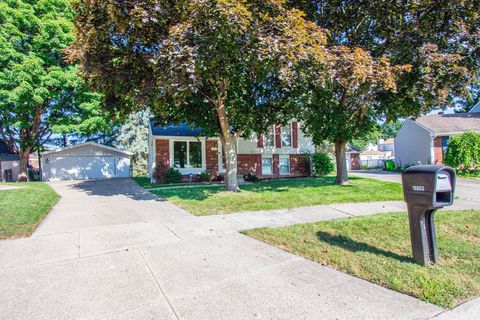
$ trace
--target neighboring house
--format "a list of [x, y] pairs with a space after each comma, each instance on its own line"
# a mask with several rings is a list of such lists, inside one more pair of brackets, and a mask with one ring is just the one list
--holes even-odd
[[446, 114], [431, 115], [420, 117], [415, 121], [411, 120], [407, 120], [399, 132], [395, 140], [395, 156], [397, 164], [402, 165], [425, 164], [443, 164], [444, 156], [447, 147], [448, 139], [452, 136], [462, 134], [467, 130], [480, 132], [480, 113], [476, 112], [468, 113]]
[[394, 143], [395, 145], [395, 140], [392, 138], [390, 138], [385, 140], [383, 139], [379, 139], [377, 146], [377, 151], [385, 153], [386, 159], [391, 159], [395, 157], [395, 148]]
[[43, 152], [41, 157], [42, 167], [42, 179], [45, 181], [69, 180], [106, 179], [110, 178], [127, 177], [131, 177], [131, 166], [130, 159], [132, 154], [122, 150], [95, 143], [90, 142], [88, 143], [80, 144], [54, 150]]
[[480, 102], [477, 102], [479, 103], [475, 104], [469, 112], [470, 113], [480, 113]]
[[19, 154], [13, 152], [9, 150], [4, 142], [0, 139], [0, 182], [12, 182], [17, 180], [19, 172], [19, 164], [20, 158]]
[[[168, 168], [173, 167], [177, 168], [186, 180], [206, 171], [215, 176], [225, 174], [225, 166], [221, 143], [218, 138], [204, 136], [201, 129], [194, 129], [185, 124], [164, 126], [160, 126], [151, 121], [149, 136], [149, 175], [153, 181], [161, 182]], [[310, 174], [310, 164], [305, 154], [314, 153], [315, 149], [312, 139], [305, 136], [296, 121], [292, 121], [285, 126], [275, 125], [268, 134], [259, 137], [255, 135], [248, 139], [238, 139], [237, 147], [238, 157], [238, 175], [254, 174], [260, 178], [271, 178], [301, 176], [306, 176]]]

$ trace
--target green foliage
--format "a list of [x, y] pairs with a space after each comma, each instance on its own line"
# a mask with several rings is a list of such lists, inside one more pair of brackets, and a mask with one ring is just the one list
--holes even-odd
[[0, 239], [13, 237], [17, 238], [30, 236], [33, 231], [36, 227], [48, 213], [56, 202], [61, 198], [48, 184], [39, 182], [34, 182], [30, 183], [18, 183], [14, 184], [21, 189], [5, 190], [1, 191], [0, 202]]
[[247, 173], [249, 174], [244, 175], [244, 180], [247, 181], [251, 182], [255, 182], [259, 181], [259, 177], [258, 179], [257, 175], [251, 173]]
[[475, 0], [461, 1], [406, 1], [393, 3], [383, 0], [346, 2], [342, 0], [310, 1], [289, 0], [288, 5], [304, 10], [310, 20], [329, 30], [329, 44], [334, 56], [328, 74], [333, 74], [327, 81], [316, 81], [316, 74], [324, 72], [324, 67], [313, 66], [305, 72], [304, 81], [298, 88], [302, 102], [298, 104], [304, 109], [298, 113], [304, 116], [306, 132], [317, 142], [328, 140], [336, 144], [358, 139], [374, 125], [384, 119], [393, 120], [399, 117], [418, 116], [439, 107], [444, 108], [449, 106], [459, 97], [466, 95], [469, 82], [476, 78], [480, 69], [480, 53], [478, 49], [478, 25], [480, 2]]
[[172, 167], [168, 169], [166, 173], [164, 182], [167, 183], [178, 183], [182, 182], [182, 175], [178, 169]]
[[0, 0], [0, 124], [0, 137], [13, 149], [21, 151], [21, 175], [26, 169], [25, 158], [34, 147], [41, 147], [52, 133], [65, 134], [74, 132], [89, 133], [104, 129], [108, 130], [109, 126], [105, 116], [99, 111], [100, 96], [91, 92], [77, 75], [77, 68], [66, 63], [63, 57], [63, 52], [73, 40], [73, 11], [70, 5], [70, 0], [44, 0], [34, 1], [20, 0], [16, 1]]
[[118, 129], [118, 133], [115, 140], [115, 146], [119, 148], [133, 153], [132, 159], [133, 165], [133, 176], [141, 176], [146, 174], [148, 165], [148, 140], [150, 117], [150, 112], [146, 110], [133, 113], [130, 115], [122, 126]]
[[314, 167], [314, 174], [317, 176], [322, 176], [327, 175], [333, 172], [335, 168], [334, 164], [333, 164], [332, 160], [328, 154], [320, 152], [318, 152], [312, 155], [313, 169]]
[[445, 156], [445, 164], [456, 168], [457, 172], [462, 175], [478, 175], [480, 172], [480, 134], [473, 131], [468, 131], [463, 134], [450, 138]]
[[208, 171], [204, 171], [199, 174], [199, 180], [202, 182], [211, 182], [214, 178], [214, 176], [210, 173]]

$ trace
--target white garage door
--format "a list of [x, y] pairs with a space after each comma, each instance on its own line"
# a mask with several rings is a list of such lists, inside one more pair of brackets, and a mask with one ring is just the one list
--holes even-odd
[[51, 180], [76, 180], [93, 179], [110, 178], [115, 177], [116, 173], [115, 158], [110, 156], [53, 156], [51, 164]]

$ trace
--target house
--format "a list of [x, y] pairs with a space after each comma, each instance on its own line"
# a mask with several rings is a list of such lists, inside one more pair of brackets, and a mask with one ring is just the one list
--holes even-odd
[[20, 158], [19, 154], [15, 153], [8, 149], [7, 145], [0, 139], [0, 182], [12, 182], [17, 180], [19, 172], [19, 168]]
[[395, 157], [398, 165], [429, 164], [443, 164], [444, 155], [447, 147], [448, 139], [452, 136], [462, 134], [468, 130], [480, 132], [480, 112], [470, 112], [468, 113], [443, 114], [423, 116], [415, 120], [407, 120], [399, 132], [395, 140]]
[[378, 142], [377, 147], [377, 151], [382, 152], [384, 152], [386, 157], [385, 159], [391, 159], [395, 157], [395, 140], [392, 138], [390, 138], [385, 140], [383, 139], [379, 139]]
[[102, 179], [124, 177], [131, 177], [131, 153], [118, 149], [100, 144], [90, 142], [44, 152], [41, 154], [42, 172], [42, 181], [75, 180]]
[[[176, 167], [187, 180], [194, 177], [205, 171], [215, 176], [220, 176], [225, 173], [225, 166], [221, 142], [217, 137], [206, 137], [199, 128], [191, 128], [186, 124], [162, 126], [152, 120], [149, 130], [149, 168], [148, 172], [152, 180], [160, 183], [169, 167]], [[238, 161], [238, 174], [242, 176], [251, 173], [260, 178], [271, 178], [308, 176], [310, 172], [310, 162], [305, 155], [313, 153], [315, 149], [312, 139], [305, 136], [297, 122], [293, 121], [284, 126], [277, 125], [273, 126], [268, 134], [261, 136], [252, 135], [249, 139], [240, 138], [237, 143]]]

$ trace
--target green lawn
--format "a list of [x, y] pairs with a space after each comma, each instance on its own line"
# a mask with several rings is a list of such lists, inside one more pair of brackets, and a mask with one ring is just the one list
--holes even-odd
[[28, 183], [16, 183], [10, 185], [23, 188], [10, 190], [0, 190], [0, 239], [29, 236], [43, 218], [50, 210], [60, 197], [51, 187], [44, 183], [38, 182], [32, 182]]
[[150, 178], [142, 176], [137, 176], [139, 177], [133, 177], [134, 180], [141, 186], [146, 189], [161, 188], [179, 187], [183, 186], [202, 185], [210, 185], [221, 184], [221, 182], [217, 183], [213, 182], [214, 183], [206, 182], [196, 182], [190, 183], [188, 182], [182, 183], [164, 184], [166, 183], [158, 184], [154, 184], [150, 183]]
[[325, 204], [357, 202], [402, 200], [402, 186], [397, 183], [382, 182], [377, 180], [351, 177], [349, 186], [339, 186], [334, 184], [335, 177], [328, 176], [319, 178], [297, 178], [278, 180], [262, 181], [241, 186], [242, 192], [238, 193], [225, 192], [223, 187], [183, 187], [172, 189], [151, 191], [159, 196], [196, 215], [206, 215], [228, 213], [244, 211], [251, 211], [301, 207]]
[[293, 253], [394, 290], [408, 294], [443, 307], [453, 307], [470, 298], [480, 295], [480, 211], [438, 211], [436, 215], [437, 238], [440, 260], [436, 265], [422, 266], [415, 263], [411, 256], [407, 213], [384, 214], [373, 216], [337, 220], [271, 229], [266, 228], [244, 231], [245, 234]]

